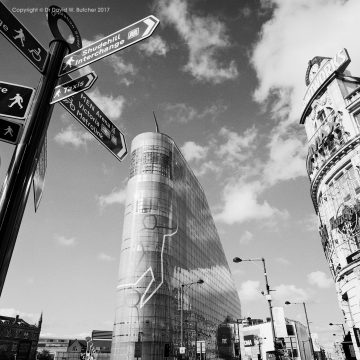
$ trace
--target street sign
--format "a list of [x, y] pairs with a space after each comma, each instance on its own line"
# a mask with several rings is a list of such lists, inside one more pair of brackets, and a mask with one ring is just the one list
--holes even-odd
[[121, 162], [127, 153], [127, 150], [124, 136], [120, 131], [106, 116], [88, 96], [83, 91], [61, 101], [61, 105], [83, 126], [104, 146]]
[[114, 53], [138, 42], [148, 37], [152, 34], [159, 22], [159, 21], [154, 15], [149, 15], [149, 16], [130, 25], [93, 43], [67, 55], [64, 59], [62, 68], [60, 72], [59, 76], [66, 74], [90, 64]]
[[43, 47], [37, 40], [11, 12], [7, 8], [4, 4], [0, 2], [0, 31], [2, 34], [17, 50], [41, 72], [43, 72], [45, 66], [47, 55], [47, 51]]
[[0, 119], [0, 141], [2, 141], [13, 144], [17, 144], [20, 138], [22, 131], [23, 125], [13, 122], [2, 119]]
[[53, 100], [49, 103], [52, 104], [65, 99], [77, 93], [84, 91], [88, 89], [96, 82], [97, 76], [93, 71], [88, 74], [80, 77], [76, 79], [71, 80], [55, 87], [54, 92]]
[[36, 212], [39, 206], [42, 196], [45, 184], [45, 177], [47, 165], [47, 139], [45, 138], [37, 164], [37, 166], [34, 173], [33, 182], [33, 186], [34, 202], [35, 212]]
[[19, 120], [24, 120], [27, 116], [30, 106], [35, 90], [32, 88], [24, 86], [11, 83], [4, 82], [0, 82], [0, 117], [3, 116], [11, 118], [15, 118]]

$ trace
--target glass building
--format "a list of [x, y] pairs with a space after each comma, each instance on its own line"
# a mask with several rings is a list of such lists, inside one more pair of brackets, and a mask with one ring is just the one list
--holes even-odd
[[217, 351], [216, 332], [219, 325], [229, 317], [236, 319], [241, 317], [240, 302], [204, 192], [201, 186], [173, 140], [166, 135], [159, 133], [144, 133], [137, 136], [132, 142], [130, 175], [128, 183], [117, 291], [117, 304], [111, 352], [111, 360], [118, 360], [140, 358], [146, 360], [184, 358], [196, 358], [196, 352], [206, 353], [206, 359], [218, 359]]

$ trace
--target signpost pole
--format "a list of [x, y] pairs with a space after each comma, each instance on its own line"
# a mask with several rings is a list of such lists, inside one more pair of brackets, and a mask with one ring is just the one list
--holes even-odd
[[35, 99], [33, 108], [24, 131], [24, 134], [20, 142], [16, 147], [1, 191], [0, 200], [0, 295], [1, 295], [16, 240], [28, 197], [34, 173], [45, 137], [54, 105], [50, 103], [53, 95], [53, 91], [58, 81], [58, 74], [64, 58], [68, 51], [68, 44], [63, 40], [53, 40], [50, 45], [50, 55], [47, 61], [45, 72], [41, 79]]

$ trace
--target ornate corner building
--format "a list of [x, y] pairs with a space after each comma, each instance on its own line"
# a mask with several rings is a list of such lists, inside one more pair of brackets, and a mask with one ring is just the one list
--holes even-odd
[[307, 170], [310, 181], [310, 192], [313, 204], [319, 220], [319, 231], [324, 252], [337, 289], [339, 303], [352, 336], [356, 358], [360, 359], [360, 228], [359, 224], [360, 204], [360, 78], [352, 76], [346, 69], [351, 60], [346, 49], [342, 49], [332, 58], [316, 57], [309, 61], [305, 79], [307, 87], [300, 124], [304, 124], [308, 140], [308, 151], [306, 163]]
[[148, 132], [136, 136], [132, 143], [130, 171], [127, 190], [117, 292], [117, 304], [112, 342], [111, 360], [121, 360], [139, 358], [143, 360], [156, 360], [166, 358], [195, 358], [197, 352], [206, 353], [206, 359], [218, 359], [216, 332], [218, 326], [229, 316], [236, 319], [241, 317], [240, 302], [218, 234], [203, 190], [175, 143], [170, 137], [164, 134]]

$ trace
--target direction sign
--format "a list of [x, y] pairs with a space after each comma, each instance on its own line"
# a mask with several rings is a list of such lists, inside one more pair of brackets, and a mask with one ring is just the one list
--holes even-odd
[[23, 126], [21, 124], [9, 121], [2, 119], [0, 119], [0, 141], [8, 142], [9, 143], [13, 144], [17, 144], [20, 138], [22, 131]]
[[0, 82], [0, 117], [3, 116], [11, 118], [15, 118], [19, 120], [24, 120], [27, 116], [30, 106], [35, 90], [32, 88], [20, 85], [4, 82]]
[[90, 64], [103, 58], [138, 42], [148, 37], [152, 34], [159, 22], [159, 21], [154, 15], [149, 15], [149, 16], [130, 25], [93, 43], [65, 56], [64, 58], [62, 71], [60, 71], [60, 75], [66, 74]]
[[90, 72], [90, 73], [82, 76], [76, 79], [71, 80], [55, 87], [54, 92], [53, 100], [49, 103], [52, 104], [65, 99], [77, 93], [84, 91], [88, 89], [96, 82], [97, 76], [94, 72]]
[[60, 102], [63, 107], [83, 126], [104, 146], [121, 162], [127, 153], [127, 150], [124, 136], [120, 131], [106, 116], [88, 96], [83, 92], [74, 95]]
[[14, 45], [22, 54], [41, 72], [43, 72], [45, 66], [47, 55], [47, 51], [43, 47], [37, 40], [11, 12], [7, 8], [4, 4], [0, 2], [0, 33], [2, 33], [8, 41]]

